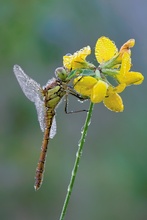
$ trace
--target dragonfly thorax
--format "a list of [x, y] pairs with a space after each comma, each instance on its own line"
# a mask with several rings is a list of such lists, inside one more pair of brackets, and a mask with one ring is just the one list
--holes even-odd
[[53, 108], [52, 109], [56, 108], [56, 107], [62, 98], [65, 94], [66, 92], [65, 87], [66, 86], [62, 84], [62, 82], [56, 79], [50, 84], [46, 85], [46, 87], [44, 87], [43, 91], [45, 99], [45, 106], [49, 108]]

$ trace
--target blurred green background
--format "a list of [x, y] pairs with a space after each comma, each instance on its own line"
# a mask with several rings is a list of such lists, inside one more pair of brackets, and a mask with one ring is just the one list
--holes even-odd
[[[57, 109], [57, 118], [58, 131], [54, 139], [50, 141], [43, 184], [40, 190], [35, 192], [33, 187], [35, 171], [38, 160], [43, 135], [38, 124], [36, 111], [34, 106], [23, 94], [13, 73], [12, 69], [14, 64], [19, 64], [28, 75], [43, 85], [53, 76], [56, 67], [62, 66], [62, 57], [67, 53], [72, 53], [89, 44], [93, 51], [97, 38], [104, 35], [115, 41], [118, 48], [130, 38], [135, 38], [136, 44], [132, 50], [133, 70], [142, 72], [146, 76], [147, 58], [147, 0], [138, 1], [130, 0], [119, 1], [115, 0], [93, 0], [89, 1], [79, 0], [69, 1], [46, 0], [38, 1], [0, 0], [0, 220], [29, 220], [58, 219], [61, 211], [74, 161], [81, 130], [85, 119], [85, 113], [66, 115], [64, 111], [64, 101]], [[91, 220], [95, 219], [106, 220], [147, 220], [147, 103], [146, 99], [147, 89], [146, 81], [140, 86], [132, 86], [126, 89], [121, 95], [124, 101], [125, 109], [123, 113], [114, 113], [108, 110], [101, 104], [96, 105], [94, 110], [74, 188], [66, 217], [67, 220]], [[70, 97], [69, 109], [73, 110], [87, 108], [89, 103], [80, 104], [75, 98]], [[87, 59], [96, 64], [95, 58], [92, 54]]]

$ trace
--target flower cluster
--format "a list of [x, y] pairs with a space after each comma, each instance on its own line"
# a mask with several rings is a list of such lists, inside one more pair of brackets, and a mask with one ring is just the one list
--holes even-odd
[[[87, 56], [90, 55], [91, 51], [90, 46], [85, 47], [79, 51], [75, 52], [73, 55], [69, 54], [63, 57], [63, 64], [66, 69], [70, 72], [74, 73], [74, 79], [73, 84], [75, 91], [84, 96], [90, 98], [91, 102], [96, 103], [103, 102], [106, 107], [111, 110], [117, 112], [122, 112], [124, 108], [122, 99], [118, 93], [121, 93], [127, 86], [134, 85], [138, 85], [142, 83], [144, 79], [143, 75], [139, 72], [130, 71], [132, 65], [131, 60], [131, 49], [135, 44], [135, 40], [133, 39], [128, 40], [122, 47], [118, 50], [114, 42], [112, 42], [109, 38], [102, 36], [97, 40], [95, 48], [95, 56], [99, 64], [97, 67], [91, 63], [86, 60]], [[108, 77], [115, 79], [117, 85], [115, 86], [109, 82]]]

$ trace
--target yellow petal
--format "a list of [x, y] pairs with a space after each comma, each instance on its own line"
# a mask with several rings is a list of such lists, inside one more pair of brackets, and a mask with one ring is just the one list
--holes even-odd
[[86, 57], [91, 53], [91, 49], [90, 46], [87, 46], [76, 52], [72, 55], [67, 55], [63, 56], [63, 65], [65, 68], [74, 70], [75, 69], [82, 68], [86, 67], [84, 66], [87, 65]]
[[103, 101], [104, 97], [105, 98], [108, 86], [108, 84], [101, 80], [99, 80], [93, 87], [91, 94], [91, 98], [90, 96], [91, 102], [95, 103], [99, 103], [99, 102]]
[[70, 70], [71, 68], [72, 57], [74, 56], [70, 55], [66, 55], [64, 56], [63, 57], [63, 66], [68, 69]]
[[126, 83], [126, 85], [130, 85], [135, 84], [133, 85], [138, 85], [142, 83], [144, 79], [144, 76], [139, 72], [128, 72], [126, 75], [126, 76], [123, 80], [124, 83]]
[[126, 85], [127, 84], [123, 83], [116, 86], [117, 87], [110, 86], [108, 87], [107, 94], [109, 96], [112, 94], [116, 93], [120, 93], [123, 92], [126, 87]]
[[[138, 78], [136, 82], [132, 83], [135, 85], [138, 85], [142, 83], [144, 81], [144, 77], [141, 73], [137, 72], [135, 72], [136, 74], [136, 78]], [[132, 74], [132, 72], [128, 72], [131, 74]]]
[[121, 69], [120, 70], [120, 74], [125, 75], [128, 71], [129, 73], [129, 71], [131, 67], [131, 60], [130, 56], [126, 51], [123, 55], [122, 60]]
[[92, 90], [93, 86], [97, 83], [97, 79], [94, 78], [90, 76], [86, 76], [84, 77], [78, 76], [80, 77], [75, 78], [73, 84], [74, 84], [74, 88], [77, 92], [81, 94], [81, 95], [88, 96], [90, 97]]
[[117, 48], [114, 43], [115, 42], [112, 42], [109, 38], [102, 36], [104, 37], [99, 38], [96, 43], [95, 50], [95, 54], [96, 58], [99, 63], [102, 63], [109, 60], [118, 52]]
[[85, 60], [87, 56], [91, 54], [91, 50], [90, 46], [86, 46], [88, 47], [85, 47], [74, 53], [74, 57], [82, 61], [84, 61]]
[[128, 52], [130, 55], [130, 48], [132, 48], [135, 44], [135, 39], [131, 39], [129, 40], [125, 43], [124, 43], [120, 49], [119, 53], [123, 55], [124, 52]]
[[109, 110], [117, 112], [121, 112], [125, 109], [124, 108], [123, 102], [120, 96], [116, 93], [115, 93], [111, 95], [105, 98], [104, 98], [103, 102], [104, 104]]
[[129, 72], [129, 71], [131, 67], [131, 60], [130, 55], [126, 52], [125, 52], [122, 57], [122, 61], [121, 68], [119, 74], [115, 75], [116, 78], [120, 84], [126, 83], [125, 84], [128, 86], [134, 84], [134, 85], [138, 85], [142, 83], [144, 79], [144, 77], [141, 73], [137, 72]]

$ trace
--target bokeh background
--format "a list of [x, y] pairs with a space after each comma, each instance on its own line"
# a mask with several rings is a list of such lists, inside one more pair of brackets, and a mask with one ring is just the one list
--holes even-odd
[[[50, 142], [43, 185], [39, 191], [35, 192], [33, 187], [35, 171], [38, 160], [43, 135], [38, 124], [36, 111], [34, 105], [24, 96], [12, 71], [13, 65], [17, 63], [23, 68], [28, 75], [43, 85], [53, 76], [56, 67], [62, 66], [62, 57], [67, 53], [72, 53], [89, 44], [93, 51], [97, 38], [104, 35], [115, 41], [116, 45], [119, 47], [130, 38], [136, 38], [136, 45], [132, 50], [133, 70], [142, 72], [146, 78], [147, 58], [147, 0], [138, 1], [130, 0], [93, 0], [89, 1], [81, 0], [53, 0], [31, 1], [8, 0], [0, 0], [0, 220], [29, 220], [58, 219], [61, 211], [75, 158], [82, 127], [86, 116], [84, 113], [66, 115], [64, 111], [64, 100], [57, 110], [57, 135]], [[126, 89], [121, 95], [124, 101], [125, 109], [123, 113], [114, 113], [108, 110], [101, 103], [95, 106], [75, 184], [67, 214], [65, 219], [78, 220], [100, 219], [105, 220], [147, 220], [147, 95], [147, 85], [146, 81], [140, 86], [132, 86]], [[75, 98], [70, 97], [69, 106], [70, 110], [84, 109], [88, 107], [89, 103], [80, 104]], [[96, 64], [95, 58], [92, 54], [87, 59]]]

